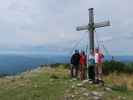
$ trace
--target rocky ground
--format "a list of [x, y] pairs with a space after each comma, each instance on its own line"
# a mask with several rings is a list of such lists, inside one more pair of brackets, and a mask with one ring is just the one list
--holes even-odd
[[71, 88], [66, 90], [65, 93], [64, 100], [126, 100], [128, 99], [124, 96], [112, 96], [113, 92], [115, 92], [110, 88], [112, 87], [106, 86], [101, 85], [103, 84], [98, 84], [98, 85], [90, 83], [89, 82], [88, 80], [83, 80], [85, 81], [79, 82], [77, 84], [76, 80], [72, 79], [73, 80], [69, 80], [73, 83], [72, 84]]

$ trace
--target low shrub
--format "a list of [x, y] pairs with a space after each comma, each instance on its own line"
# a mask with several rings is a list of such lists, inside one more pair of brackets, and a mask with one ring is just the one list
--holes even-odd
[[123, 92], [129, 91], [128, 90], [128, 88], [126, 84], [121, 84], [123, 85], [116, 85], [112, 86], [112, 90]]
[[50, 76], [50, 78], [55, 79], [59, 79], [59, 77], [57, 75], [53, 74]]
[[116, 61], [105, 61], [103, 65], [103, 70], [104, 74], [107, 74], [115, 72], [118, 73], [133, 73], [133, 63], [130, 63], [126, 64], [122, 62]]

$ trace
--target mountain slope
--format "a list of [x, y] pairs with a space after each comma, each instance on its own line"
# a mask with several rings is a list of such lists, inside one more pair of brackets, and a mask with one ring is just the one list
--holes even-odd
[[[107, 85], [103, 86], [99, 85], [94, 85], [90, 84], [86, 81], [80, 82], [82, 81], [77, 80], [73, 80], [69, 78], [69, 70], [64, 68], [64, 65], [58, 65], [54, 67], [56, 68], [52, 68], [48, 66], [42, 67], [32, 71], [26, 72], [16, 76], [5, 77], [0, 79], [0, 99], [3, 100], [132, 100], [133, 98], [133, 92], [125, 89], [126, 88], [114, 88], [114, 89], [108, 86], [113, 86], [114, 83], [111, 81], [113, 81], [111, 76], [106, 76], [105, 78]], [[120, 75], [119, 79], [121, 77]]]

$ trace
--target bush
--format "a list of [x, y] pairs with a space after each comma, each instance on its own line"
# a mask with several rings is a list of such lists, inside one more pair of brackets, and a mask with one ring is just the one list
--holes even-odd
[[55, 64], [54, 64], [49, 65], [53, 68], [59, 68], [57, 67], [66, 68], [64, 69], [70, 68], [70, 64], [63, 64], [57, 63]]
[[58, 63], [54, 63], [56, 64], [51, 64], [49, 65], [53, 68], [55, 68], [61, 65]]
[[58, 75], [52, 74], [50, 77], [50, 78], [55, 79], [59, 79]]
[[128, 88], [126, 84], [121, 84], [123, 85], [116, 85], [112, 86], [112, 90], [123, 92], [129, 91], [128, 90]]
[[133, 73], [133, 63], [129, 63], [125, 65], [127, 66], [124, 68], [124, 69], [126, 73]]
[[105, 74], [114, 73], [112, 72], [121, 73], [133, 73], [133, 63], [126, 64], [118, 61], [105, 61], [103, 67], [103, 73]]

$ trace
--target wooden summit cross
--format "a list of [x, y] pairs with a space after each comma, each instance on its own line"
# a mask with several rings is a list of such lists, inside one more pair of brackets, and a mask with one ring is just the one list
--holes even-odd
[[88, 30], [90, 34], [89, 33], [90, 47], [90, 54], [94, 53], [94, 32], [96, 28], [102, 28], [100, 27], [110, 26], [110, 22], [108, 21], [106, 21], [98, 23], [94, 23], [94, 17], [93, 8], [90, 8], [89, 11], [89, 24], [85, 26], [81, 26], [77, 27], [77, 29], [75, 30], [79, 31], [84, 30]]

